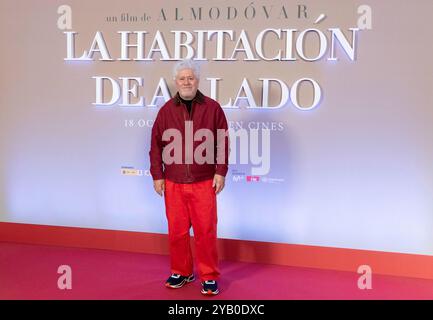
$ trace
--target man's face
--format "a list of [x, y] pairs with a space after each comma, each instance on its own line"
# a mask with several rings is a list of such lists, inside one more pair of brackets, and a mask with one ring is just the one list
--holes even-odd
[[178, 72], [176, 77], [175, 79], [176, 87], [181, 97], [182, 98], [186, 100], [192, 100], [195, 96], [198, 89], [199, 81], [195, 76], [192, 69], [183, 69]]

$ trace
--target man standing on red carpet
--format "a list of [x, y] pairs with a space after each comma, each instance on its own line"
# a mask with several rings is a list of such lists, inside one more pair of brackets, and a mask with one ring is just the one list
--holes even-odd
[[190, 245], [190, 228], [193, 228], [198, 271], [202, 286], [201, 293], [208, 295], [215, 295], [219, 293], [217, 282], [219, 275], [217, 245], [217, 206], [216, 195], [223, 190], [228, 169], [228, 127], [226, 118], [219, 103], [204, 95], [198, 90], [200, 73], [198, 64], [191, 60], [183, 60], [176, 64], [174, 70], [174, 79], [178, 93], [162, 106], [158, 113], [152, 129], [150, 156], [150, 170], [154, 183], [154, 189], [159, 195], [164, 196], [168, 228], [172, 275], [165, 281], [168, 288], [179, 288], [194, 280], [192, 255]]

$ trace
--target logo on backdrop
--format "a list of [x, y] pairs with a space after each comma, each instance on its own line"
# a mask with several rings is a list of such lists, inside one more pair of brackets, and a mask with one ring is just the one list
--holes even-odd
[[122, 166], [120, 170], [121, 175], [128, 176], [151, 176], [149, 170], [138, 169], [134, 167], [130, 166]]

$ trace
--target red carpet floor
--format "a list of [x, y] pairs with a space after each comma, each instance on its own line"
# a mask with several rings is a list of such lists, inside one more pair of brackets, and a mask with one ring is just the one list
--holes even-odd
[[[373, 269], [372, 290], [360, 290], [357, 286], [359, 274], [347, 272], [257, 264], [222, 261], [220, 266], [222, 274], [220, 282], [221, 294], [212, 298], [205, 297], [200, 294], [200, 284], [198, 280], [180, 289], [167, 289], [162, 285], [169, 274], [169, 256], [86, 249], [28, 245], [0, 242], [0, 299], [161, 299], [165, 300], [216, 299], [226, 300], [315, 299], [433, 299], [433, 280], [428, 280], [375, 275]], [[72, 269], [72, 290], [60, 290], [57, 286], [58, 278], [62, 275], [57, 272], [59, 265], [69, 265]]]

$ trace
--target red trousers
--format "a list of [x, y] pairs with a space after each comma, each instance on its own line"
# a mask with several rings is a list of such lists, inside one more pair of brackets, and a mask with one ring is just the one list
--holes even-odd
[[201, 281], [212, 280], [216, 280], [219, 276], [217, 246], [216, 242], [217, 236], [217, 210], [215, 190], [212, 186], [213, 180], [209, 180], [186, 184], [175, 183], [166, 179], [164, 196], [165, 198], [166, 214], [168, 222], [169, 243], [171, 263], [171, 272], [185, 276], [187, 276], [193, 273], [193, 261], [190, 244], [190, 229], [192, 225], [194, 234], [195, 250], [196, 257], [199, 276]]

